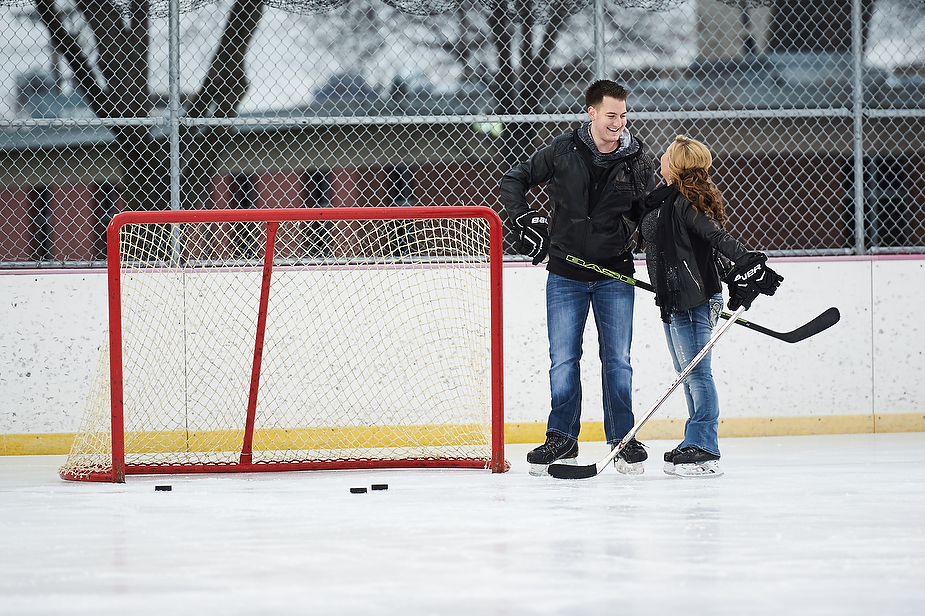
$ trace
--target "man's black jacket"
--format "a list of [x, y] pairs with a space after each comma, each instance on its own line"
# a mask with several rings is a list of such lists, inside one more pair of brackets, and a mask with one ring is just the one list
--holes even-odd
[[[601, 173], [593, 174], [587, 150], [576, 131], [559, 136], [528, 159], [516, 165], [503, 176], [500, 187], [502, 202], [511, 220], [528, 210], [527, 194], [533, 187], [545, 184], [549, 203], [550, 225], [550, 243], [554, 253], [567, 253], [618, 272], [633, 274], [632, 253], [633, 239], [644, 205], [645, 197], [654, 185], [653, 164], [640, 141], [634, 137], [627, 154], [615, 161]], [[588, 279], [588, 272], [559, 260], [553, 253], [548, 270], [571, 278]], [[599, 185], [593, 185], [592, 175], [600, 175]], [[588, 130], [585, 125], [576, 130]], [[591, 272], [593, 278], [601, 277]]]

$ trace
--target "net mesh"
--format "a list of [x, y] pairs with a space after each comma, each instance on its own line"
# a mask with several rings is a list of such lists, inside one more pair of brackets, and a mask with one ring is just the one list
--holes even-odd
[[[489, 223], [483, 218], [394, 220], [303, 220], [282, 222], [276, 232], [264, 329], [258, 321], [269, 223], [256, 221], [126, 225], [122, 228], [120, 285], [125, 456], [126, 472], [164, 472], [165, 468], [238, 464], [242, 459], [251, 389], [260, 385], [253, 410], [252, 464], [269, 467], [281, 463], [313, 467], [382, 460], [397, 464], [423, 460], [472, 463], [488, 468], [492, 459], [491, 275]], [[109, 381], [109, 353], [104, 351], [80, 430], [61, 475], [81, 479], [111, 468]], [[258, 372], [252, 370], [257, 347], [261, 355]]]

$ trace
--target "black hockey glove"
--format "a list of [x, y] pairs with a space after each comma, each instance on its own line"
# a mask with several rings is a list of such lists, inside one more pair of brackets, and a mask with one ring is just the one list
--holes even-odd
[[531, 210], [519, 215], [515, 220], [519, 233], [518, 240], [515, 248], [521, 253], [531, 257], [533, 265], [537, 265], [545, 259], [548, 253], [549, 242], [548, 223], [547, 217], [540, 213]]
[[748, 309], [758, 294], [773, 295], [783, 280], [781, 276], [765, 265], [767, 258], [763, 253], [751, 252], [735, 261], [735, 266], [724, 279], [728, 286], [730, 298], [727, 305], [730, 310], [734, 311], [743, 306]]

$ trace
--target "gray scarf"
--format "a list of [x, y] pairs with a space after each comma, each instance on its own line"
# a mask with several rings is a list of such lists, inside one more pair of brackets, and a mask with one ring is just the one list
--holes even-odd
[[596, 166], [606, 168], [612, 165], [613, 162], [630, 154], [633, 150], [633, 139], [628, 129], [624, 128], [620, 138], [620, 144], [618, 148], [612, 152], [604, 154], [599, 151], [592, 138], [590, 132], [590, 122], [584, 122], [578, 131], [579, 136], [583, 143], [589, 147], [592, 155], [592, 161]]

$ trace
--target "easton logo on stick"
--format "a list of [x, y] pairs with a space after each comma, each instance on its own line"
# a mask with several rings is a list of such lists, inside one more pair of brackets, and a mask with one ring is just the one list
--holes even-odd
[[625, 280], [626, 276], [602, 267], [596, 264], [587, 262], [573, 255], [566, 255], [565, 257], [566, 261], [597, 272], [603, 275], [621, 280]]

